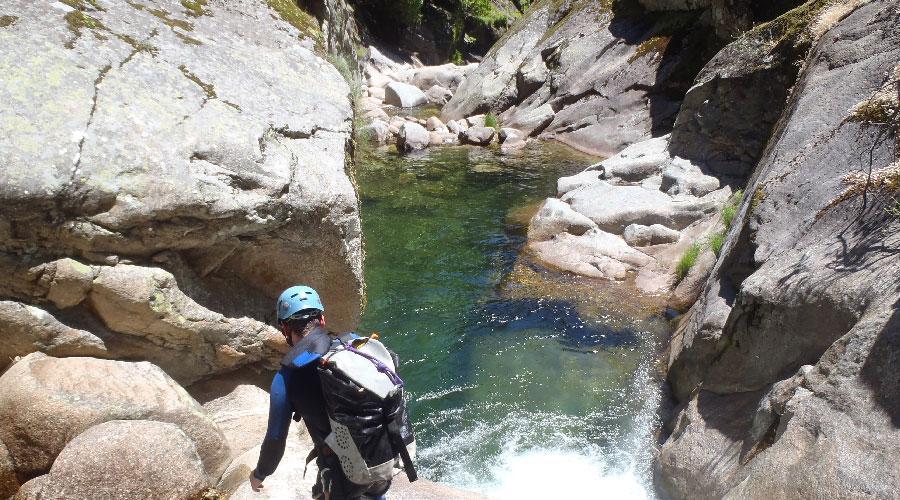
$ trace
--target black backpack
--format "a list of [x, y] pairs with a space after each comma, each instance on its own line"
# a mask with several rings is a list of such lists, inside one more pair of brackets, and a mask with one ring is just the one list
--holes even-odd
[[411, 460], [415, 453], [415, 441], [405, 402], [404, 383], [397, 374], [398, 357], [377, 340], [377, 335], [363, 337], [347, 334], [333, 342], [330, 348], [320, 361], [318, 370], [332, 431], [324, 441], [338, 457], [343, 471], [351, 482], [363, 485], [393, 478], [393, 470], [400, 459], [410, 483], [418, 478]]

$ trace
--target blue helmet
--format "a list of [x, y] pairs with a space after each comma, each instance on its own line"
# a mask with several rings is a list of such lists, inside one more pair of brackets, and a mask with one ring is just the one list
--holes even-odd
[[279, 321], [284, 321], [301, 311], [313, 309], [324, 313], [324, 307], [318, 294], [313, 288], [306, 286], [298, 285], [286, 289], [280, 296], [276, 304], [276, 316]]

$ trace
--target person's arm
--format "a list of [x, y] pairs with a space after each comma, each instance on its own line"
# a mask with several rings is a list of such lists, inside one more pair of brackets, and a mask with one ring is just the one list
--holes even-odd
[[287, 388], [292, 371], [284, 367], [273, 378], [270, 394], [270, 408], [267, 432], [261, 447], [260, 455], [256, 469], [251, 472], [251, 485], [256, 492], [262, 485], [262, 481], [276, 470], [284, 452], [293, 410], [288, 397]]

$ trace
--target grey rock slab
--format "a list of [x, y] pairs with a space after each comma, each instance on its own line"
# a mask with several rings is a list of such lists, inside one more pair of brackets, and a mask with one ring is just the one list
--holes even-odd
[[424, 149], [430, 144], [430, 134], [423, 126], [413, 122], [406, 122], [400, 128], [397, 145], [399, 150], [407, 152]]
[[597, 227], [595, 223], [585, 216], [573, 210], [567, 203], [555, 198], [547, 198], [530, 221], [528, 231], [528, 237], [530, 241], [543, 241], [548, 240], [560, 233], [565, 232], [580, 236], [589, 230]]
[[[83, 14], [96, 20], [95, 28], [70, 29], [59, 3], [8, 1], [3, 14], [18, 17], [14, 24], [0, 30], [0, 70], [6, 76], [0, 85], [0, 204], [17, 209], [3, 211], [0, 224], [28, 228], [2, 243], [2, 250], [16, 253], [33, 246], [37, 256], [72, 256], [96, 262], [121, 257], [143, 262], [164, 251], [191, 253], [185, 259], [199, 277], [197, 286], [213, 303], [227, 304], [231, 314], [261, 317], [271, 306], [257, 308], [255, 300], [237, 301], [233, 290], [250, 286], [270, 301], [287, 285], [302, 282], [321, 288], [336, 328], [353, 328], [358, 319], [362, 289], [358, 202], [346, 171], [352, 117], [348, 86], [336, 69], [299, 40], [300, 33], [260, 0], [207, 5], [209, 16], [189, 17], [180, 1], [160, 0], [152, 3], [112, 2]], [[296, 251], [301, 235], [322, 235], [317, 251]], [[261, 247], [267, 264], [250, 268], [243, 264]]]
[[557, 194], [561, 196], [569, 192], [584, 186], [590, 185], [602, 180], [603, 173], [595, 170], [587, 170], [574, 175], [561, 177], [557, 181]]
[[632, 144], [615, 155], [589, 167], [588, 170], [596, 170], [602, 173], [605, 179], [620, 179], [628, 181], [640, 181], [661, 173], [662, 169], [671, 161], [668, 151], [668, 135]]
[[510, 126], [521, 130], [529, 135], [536, 131], [541, 131], [553, 120], [555, 113], [551, 105], [547, 104], [543, 104], [534, 108], [517, 110], [513, 115], [503, 120]]
[[212, 487], [193, 442], [179, 427], [170, 423], [142, 420], [113, 420], [93, 426], [70, 441], [55, 460], [48, 474], [39, 477], [24, 485], [23, 490], [16, 498], [35, 500], [42, 498], [113, 498], [125, 500], [141, 500], [149, 498], [166, 498], [176, 500], [188, 500], [199, 498]]
[[412, 85], [400, 82], [391, 82], [385, 86], [385, 104], [393, 105], [398, 107], [405, 108], [419, 106], [427, 103], [428, 99], [424, 92], [418, 88]]

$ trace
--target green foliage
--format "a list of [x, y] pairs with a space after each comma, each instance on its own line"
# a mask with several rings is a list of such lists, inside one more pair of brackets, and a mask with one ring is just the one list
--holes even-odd
[[181, 0], [181, 4], [186, 8], [187, 14], [193, 17], [199, 17], [203, 15], [207, 15], [208, 13], [204, 8], [208, 4], [207, 0]]
[[313, 39], [318, 43], [322, 43], [322, 35], [318, 27], [318, 23], [314, 17], [299, 7], [294, 0], [266, 0], [269, 7], [277, 12], [283, 20], [287, 22], [296, 28], [303, 34]]
[[457, 65], [461, 65], [465, 64], [465, 61], [462, 54], [459, 49], [456, 49], [453, 54], [450, 61]]
[[690, 270], [695, 264], [702, 250], [702, 246], [698, 243], [694, 243], [682, 256], [676, 267], [676, 278], [678, 282], [685, 278]]
[[744, 194], [743, 190], [738, 190], [730, 197], [727, 203], [723, 208], [721, 212], [721, 216], [726, 232], [730, 229], [734, 219], [736, 217], [739, 206]]
[[15, 16], [3, 15], [4, 16], [0, 16], [0, 28], [4, 28], [9, 26], [13, 24], [19, 19]]
[[490, 112], [485, 115], [485, 127], [493, 128], [495, 129], [499, 128], [499, 120], [497, 116]]
[[721, 250], [724, 245], [725, 239], [725, 234], [722, 232], [717, 232], [710, 235], [709, 244], [711, 249], [717, 257], [720, 255]]
[[396, 0], [395, 3], [397, 10], [398, 17], [401, 23], [410, 26], [415, 26], [419, 24], [421, 20], [423, 0]]

